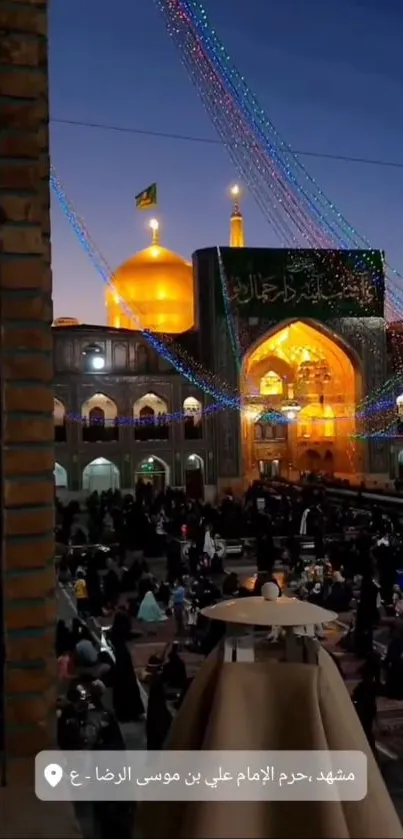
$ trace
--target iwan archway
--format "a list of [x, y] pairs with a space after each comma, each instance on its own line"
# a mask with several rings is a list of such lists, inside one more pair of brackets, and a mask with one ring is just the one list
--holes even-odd
[[362, 472], [359, 446], [355, 438], [357, 432], [356, 407], [362, 396], [362, 381], [359, 360], [341, 338], [316, 321], [296, 320], [276, 327], [248, 352], [244, 359], [241, 375], [242, 415], [242, 435], [244, 475], [248, 481], [261, 477], [274, 477], [278, 475], [294, 479], [304, 471], [350, 476]]

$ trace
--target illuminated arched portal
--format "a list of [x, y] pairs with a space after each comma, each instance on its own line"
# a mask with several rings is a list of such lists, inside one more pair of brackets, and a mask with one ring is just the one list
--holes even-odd
[[274, 477], [277, 473], [289, 478], [304, 470], [328, 474], [351, 475], [360, 471], [355, 435], [358, 429], [355, 416], [357, 403], [361, 397], [361, 378], [357, 363], [351, 351], [319, 324], [296, 321], [277, 329], [251, 350], [244, 359], [241, 380], [242, 404], [242, 434], [245, 477], [250, 480], [260, 477]]
[[135, 472], [135, 482], [140, 481], [145, 484], [151, 484], [156, 492], [163, 492], [169, 484], [170, 471], [166, 462], [160, 457], [151, 454], [150, 456], [145, 458], [137, 464]]

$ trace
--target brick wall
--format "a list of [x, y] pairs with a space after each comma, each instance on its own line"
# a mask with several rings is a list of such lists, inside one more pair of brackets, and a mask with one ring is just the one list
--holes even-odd
[[55, 691], [54, 629], [55, 617], [54, 570], [54, 494], [53, 471], [54, 466], [51, 320], [52, 316], [50, 254], [47, 37], [47, 0], [0, 0], [0, 210], [0, 284], [2, 315], [2, 341], [1, 362], [3, 426], [3, 480], [4, 504], [2, 557], [5, 600], [6, 640], [6, 690], [5, 694], [7, 782], [21, 781], [36, 751], [53, 746]]

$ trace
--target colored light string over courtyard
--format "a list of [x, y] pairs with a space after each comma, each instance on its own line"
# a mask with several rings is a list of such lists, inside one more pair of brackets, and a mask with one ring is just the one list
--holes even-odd
[[[317, 246], [315, 230], [318, 222], [328, 241], [339, 247], [369, 248], [368, 243], [345, 218], [319, 187], [316, 182], [277, 131], [247, 86], [244, 78], [238, 73], [223, 45], [210, 25], [202, 4], [183, 0], [155, 0], [168, 23], [168, 30], [180, 49], [183, 61], [197, 87], [203, 102], [209, 111], [208, 90], [219, 80], [221, 84], [221, 94], [216, 88], [210, 109], [220, 105], [223, 114], [231, 115], [231, 108], [237, 131], [244, 117], [249, 120], [249, 127], [255, 137], [255, 146], [249, 140], [247, 146], [251, 160], [260, 155], [255, 163], [255, 177], [245, 181], [260, 203], [271, 168], [262, 166], [262, 156], [268, 150], [273, 163], [278, 166], [291, 189], [296, 190], [301, 203], [310, 209], [306, 217], [314, 216], [314, 226], [310, 228], [309, 239], [311, 247]], [[392, 312], [395, 306], [401, 310], [401, 292], [394, 278], [401, 278], [401, 274], [388, 266], [388, 309]], [[233, 151], [229, 144], [229, 128], [224, 139], [229, 152], [233, 157]], [[281, 206], [280, 200], [279, 208], [289, 213], [290, 204]], [[363, 258], [372, 269], [368, 252]], [[238, 144], [242, 146], [242, 140], [238, 135]], [[216, 125], [216, 118], [210, 113]], [[322, 238], [321, 246], [326, 247]], [[234, 101], [238, 107], [234, 111]], [[304, 240], [307, 235], [305, 225]]]

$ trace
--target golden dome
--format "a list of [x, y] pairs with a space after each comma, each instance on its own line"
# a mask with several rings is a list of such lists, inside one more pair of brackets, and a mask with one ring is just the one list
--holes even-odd
[[[106, 299], [109, 326], [136, 329], [140, 328], [155, 331], [177, 334], [192, 328], [194, 320], [193, 266], [178, 255], [154, 242], [151, 246], [132, 256], [117, 269], [113, 278], [114, 290], [107, 288]], [[123, 300], [126, 305], [122, 307], [119, 298]]]

